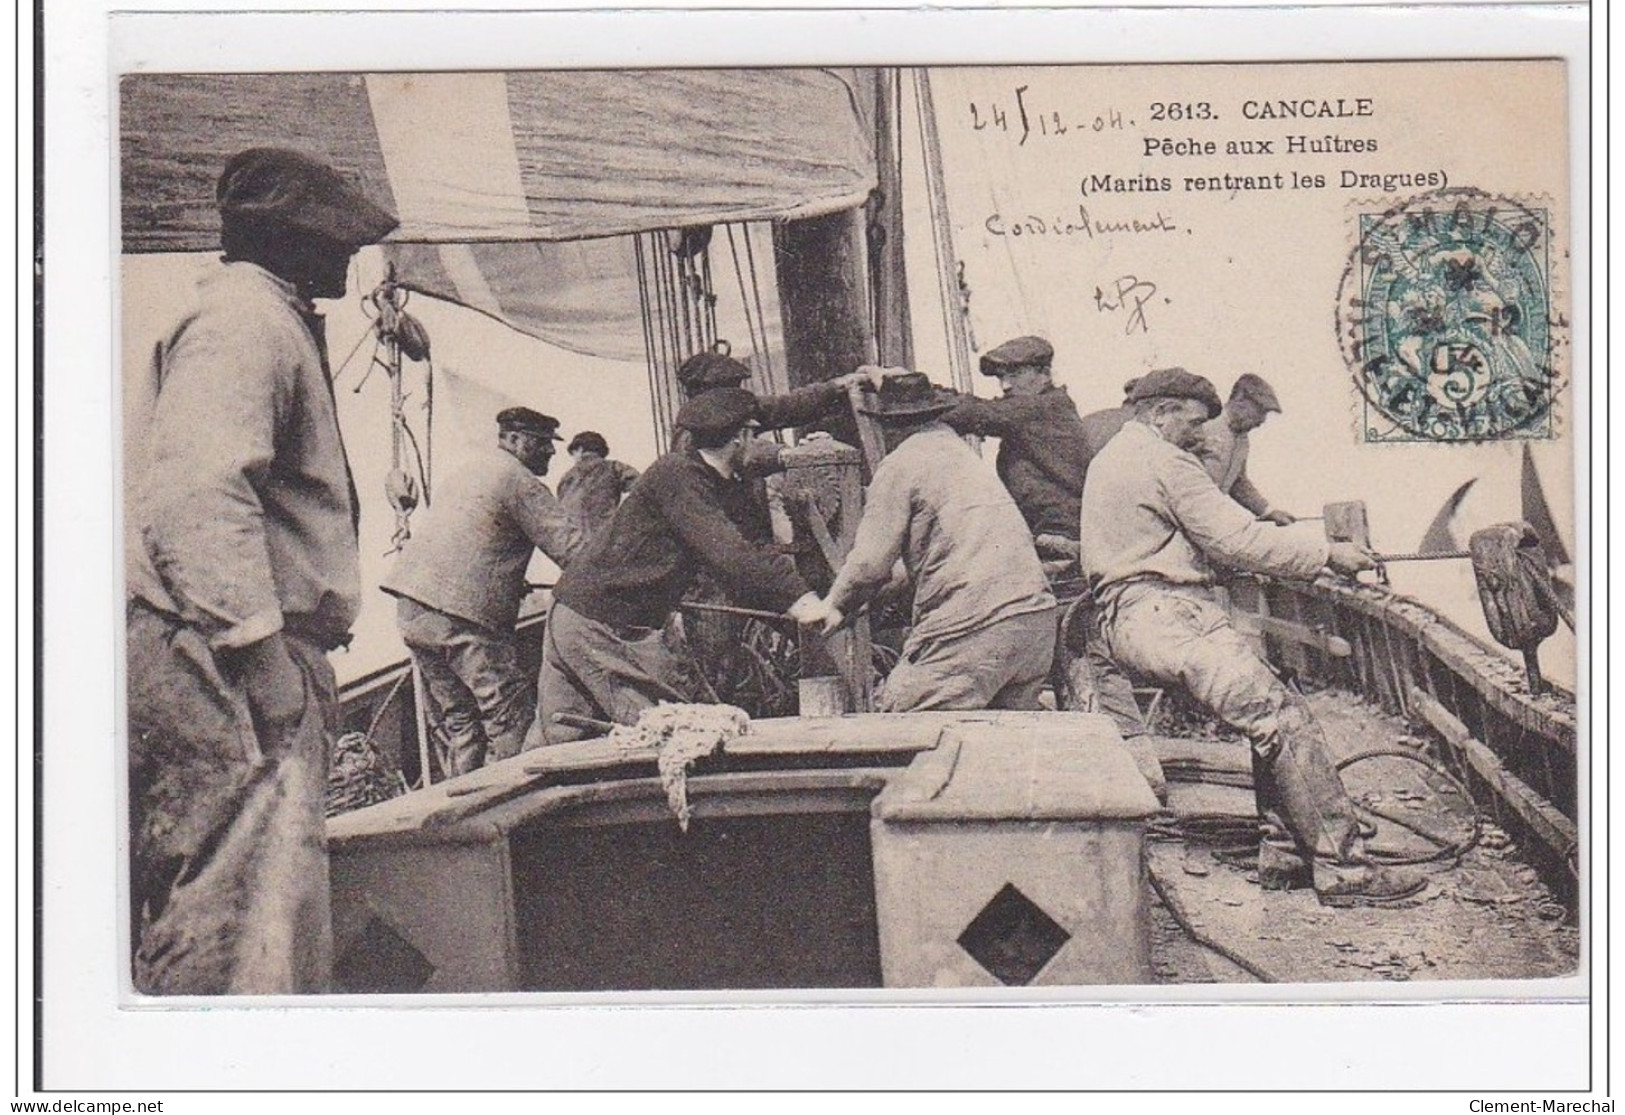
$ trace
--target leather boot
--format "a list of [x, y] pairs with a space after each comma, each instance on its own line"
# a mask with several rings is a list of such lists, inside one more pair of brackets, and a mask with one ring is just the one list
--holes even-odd
[[1400, 901], [1416, 894], [1426, 886], [1426, 879], [1417, 871], [1368, 863], [1356, 864], [1324, 864], [1317, 861], [1314, 874], [1314, 883], [1317, 897], [1322, 905], [1340, 908], [1359, 906], [1379, 906]]

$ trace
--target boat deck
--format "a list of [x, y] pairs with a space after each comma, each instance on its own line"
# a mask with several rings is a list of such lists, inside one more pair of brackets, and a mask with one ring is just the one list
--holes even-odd
[[[1542, 979], [1571, 975], [1579, 964], [1579, 933], [1504, 831], [1482, 818], [1478, 841], [1456, 862], [1453, 857], [1417, 868], [1429, 876], [1426, 889], [1400, 906], [1378, 909], [1332, 909], [1321, 906], [1310, 891], [1266, 892], [1259, 889], [1249, 865], [1237, 866], [1197, 839], [1153, 839], [1148, 848], [1148, 870], [1166, 898], [1153, 909], [1153, 972], [1158, 983], [1292, 982]], [[1343, 774], [1356, 801], [1450, 840], [1472, 835], [1472, 811], [1452, 785], [1403, 760], [1380, 758], [1351, 764]], [[1249, 769], [1245, 743], [1237, 738], [1165, 741], [1161, 748], [1170, 777], [1169, 804], [1176, 818], [1206, 820], [1205, 833], [1226, 817], [1242, 823], [1253, 814], [1251, 790], [1241, 786], [1179, 781], [1179, 766], [1198, 760], [1204, 769], [1240, 776]], [[1344, 691], [1328, 690], [1307, 697], [1339, 761], [1381, 747], [1422, 747], [1407, 723]], [[1378, 827], [1373, 849], [1417, 853], [1429, 850], [1428, 844], [1400, 826], [1368, 814]], [[1256, 971], [1198, 943], [1175, 919], [1171, 906], [1195, 929]]]

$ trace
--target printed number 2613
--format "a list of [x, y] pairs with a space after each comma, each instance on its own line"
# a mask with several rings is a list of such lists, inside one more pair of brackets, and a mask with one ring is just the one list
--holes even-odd
[[1209, 120], [1216, 119], [1210, 102], [1153, 102], [1150, 106], [1151, 120], [1158, 121]]

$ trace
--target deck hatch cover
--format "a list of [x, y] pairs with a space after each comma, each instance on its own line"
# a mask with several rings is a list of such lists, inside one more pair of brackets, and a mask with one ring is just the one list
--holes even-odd
[[985, 969], [1003, 984], [1010, 986], [1028, 985], [1071, 938], [1070, 934], [1046, 912], [1011, 883], [1006, 883], [973, 919], [957, 939], [958, 944]]

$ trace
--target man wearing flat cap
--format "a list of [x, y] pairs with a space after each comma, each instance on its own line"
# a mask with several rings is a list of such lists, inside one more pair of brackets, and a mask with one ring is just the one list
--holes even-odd
[[1216, 565], [1307, 580], [1328, 567], [1345, 575], [1373, 567], [1372, 557], [1354, 543], [1328, 542], [1305, 528], [1263, 523], [1221, 491], [1190, 450], [1200, 442], [1202, 424], [1218, 416], [1222, 405], [1209, 380], [1172, 367], [1141, 376], [1130, 396], [1136, 415], [1091, 463], [1082, 499], [1082, 563], [1101, 610], [1100, 629], [1106, 652], [1125, 670], [1157, 685], [1180, 684], [1224, 722], [1247, 734], [1252, 744], [1255, 790], [1264, 833], [1259, 862], [1259, 881], [1270, 889], [1310, 882], [1325, 905], [1377, 904], [1401, 899], [1421, 889], [1420, 876], [1374, 865], [1365, 852], [1354, 811], [1314, 719], [1235, 629], [1213, 595]]
[[[1088, 462], [1092, 456], [1090, 419], [1081, 419], [1070, 394], [1052, 383], [1053, 346], [1038, 336], [1024, 336], [1002, 343], [981, 357], [981, 373], [998, 378], [1004, 397], [991, 400], [959, 395], [957, 405], [943, 416], [943, 421], [959, 433], [999, 437], [996, 471], [1022, 514], [1057, 593], [1068, 604], [1080, 594], [1077, 564], [1079, 529], [1078, 509]], [[1082, 645], [1071, 646], [1072, 654], [1060, 654], [1067, 632], [1059, 632], [1056, 659], [1056, 692], [1065, 694], [1070, 707], [1110, 714], [1126, 735], [1144, 734], [1130, 685], [1096, 649]]]
[[[1038, 336], [1021, 336], [997, 346], [980, 357], [980, 373], [998, 379], [1004, 396], [993, 400], [962, 395], [941, 420], [958, 433], [1000, 438], [995, 469], [1027, 523], [1030, 534], [1076, 542], [1078, 535], [1078, 507], [1086, 464], [1083, 427], [1076, 406], [1065, 389], [1055, 386], [1052, 379], [1053, 347]], [[1068, 557], [1071, 547], [1062, 547]]]
[[393, 230], [397, 221], [326, 164], [296, 151], [257, 147], [229, 158], [217, 184], [224, 264], [202, 280], [189, 310], [153, 350], [147, 442], [130, 445], [127, 639], [133, 968], [134, 988], [148, 994], [265, 994], [325, 991], [331, 962], [323, 807], [329, 740], [337, 725], [336, 683], [325, 653], [346, 643], [360, 603], [356, 496], [337, 421], [322, 324], [311, 300], [343, 296], [351, 255]]
[[[883, 376], [883, 369], [865, 368], [801, 387], [780, 395], [757, 395], [757, 421], [761, 429], [770, 430], [806, 426], [827, 418], [847, 405], [847, 390], [850, 384], [865, 383], [878, 386]], [[751, 378], [751, 369], [729, 355], [714, 351], [702, 351], [689, 358], [679, 368], [677, 374], [680, 395], [685, 402], [703, 393], [720, 388], [742, 388]], [[776, 455], [768, 455], [765, 448], [754, 451], [750, 472], [772, 471], [776, 464]], [[758, 462], [755, 457], [766, 457]]]
[[621, 461], [610, 458], [608, 441], [599, 432], [587, 430], [576, 433], [566, 448], [574, 463], [558, 482], [558, 499], [584, 536], [590, 537], [601, 530], [639, 475], [638, 470]]
[[[763, 431], [803, 427], [831, 419], [848, 411], [848, 386], [859, 383], [880, 384], [885, 372], [872, 366], [776, 395], [756, 395], [755, 420]], [[749, 671], [741, 669], [747, 622], [739, 617], [711, 612], [689, 612], [682, 617], [688, 643], [703, 667], [712, 686], [723, 700], [731, 699], [736, 679]], [[768, 545], [773, 540], [772, 487], [776, 482], [773, 475], [782, 471], [780, 442], [770, 436], [753, 436], [738, 471], [745, 482], [731, 490], [740, 500], [736, 520], [751, 541]], [[680, 394], [686, 402], [715, 389], [742, 389], [751, 378], [751, 370], [738, 360], [720, 351], [701, 351], [684, 362], [677, 373]], [[690, 592], [690, 600], [702, 603], [724, 603], [728, 591], [702, 572]], [[691, 434], [679, 429], [673, 443], [678, 450], [687, 448]]]
[[1250, 480], [1247, 473], [1250, 433], [1260, 427], [1271, 412], [1280, 413], [1281, 407], [1273, 389], [1263, 378], [1247, 372], [1238, 378], [1220, 416], [1205, 424], [1197, 453], [1218, 487], [1259, 518], [1284, 526], [1296, 521], [1295, 516], [1283, 510], [1271, 508], [1270, 503]]
[[382, 587], [397, 598], [398, 627], [423, 680], [443, 770], [456, 776], [519, 753], [534, 716], [533, 683], [520, 668], [514, 634], [532, 555], [537, 548], [561, 568], [568, 568], [585, 539], [543, 480], [555, 451], [558, 420], [525, 407], [511, 407], [497, 414], [497, 442], [445, 479]]
[[546, 628], [535, 723], [525, 746], [567, 742], [592, 733], [577, 723], [560, 723], [558, 715], [633, 725], [642, 711], [663, 701], [684, 702], [698, 699], [691, 661], [666, 629], [667, 621], [702, 572], [742, 606], [781, 612], [807, 623], [818, 600], [787, 560], [747, 537], [741, 524], [740, 469], [755, 428], [756, 396], [741, 388], [723, 387], [698, 395], [682, 405], [675, 424], [687, 434], [687, 446], [664, 455], [643, 472], [609, 522], [558, 580]]
[[825, 630], [832, 630], [890, 581], [895, 563], [902, 561], [914, 589], [911, 628], [899, 662], [885, 681], [879, 700], [880, 711], [1007, 709], [1036, 709], [1054, 654], [1056, 606], [1022, 515], [1008, 492], [943, 418], [958, 402], [953, 395], [938, 391], [923, 374], [911, 373], [884, 380], [872, 411], [886, 433], [889, 451], [875, 471], [851, 548], [822, 606]]

